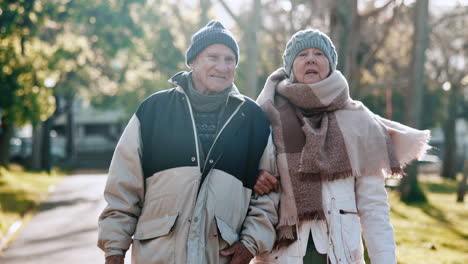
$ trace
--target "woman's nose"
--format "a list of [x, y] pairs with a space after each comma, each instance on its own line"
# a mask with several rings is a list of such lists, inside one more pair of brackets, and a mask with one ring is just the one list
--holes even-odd
[[306, 63], [308, 64], [312, 64], [316, 62], [315, 60], [315, 56], [312, 54], [308, 55], [307, 55], [306, 59]]

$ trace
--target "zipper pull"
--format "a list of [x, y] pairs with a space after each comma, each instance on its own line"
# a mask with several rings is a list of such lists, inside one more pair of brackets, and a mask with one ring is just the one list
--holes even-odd
[[355, 215], [359, 214], [357, 212], [347, 211], [340, 209], [339, 212], [341, 214], [357, 214]]

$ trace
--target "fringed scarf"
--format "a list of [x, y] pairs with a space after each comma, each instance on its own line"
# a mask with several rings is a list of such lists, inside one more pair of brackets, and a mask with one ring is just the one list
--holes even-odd
[[322, 205], [322, 182], [359, 176], [380, 175], [382, 170], [390, 174], [400, 174], [404, 166], [412, 160], [421, 156], [428, 149], [429, 131], [420, 131], [386, 119], [374, 114], [361, 103], [350, 98], [347, 81], [339, 71], [334, 71], [328, 78], [313, 84], [291, 83], [282, 67], [270, 75], [257, 101], [270, 119], [273, 130], [273, 137], [277, 152], [277, 162], [282, 190], [280, 204], [280, 221], [277, 228], [277, 246], [287, 245], [297, 240], [296, 225], [303, 220], [324, 220], [325, 215]]

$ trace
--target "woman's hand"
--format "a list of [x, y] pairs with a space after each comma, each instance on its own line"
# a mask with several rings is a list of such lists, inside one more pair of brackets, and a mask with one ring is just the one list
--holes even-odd
[[267, 194], [273, 190], [278, 191], [279, 186], [278, 175], [272, 175], [268, 172], [263, 170], [258, 175], [256, 184], [254, 186], [254, 192], [258, 195], [260, 195]]
[[113, 255], [106, 257], [106, 259], [105, 264], [124, 264], [124, 256], [122, 255]]

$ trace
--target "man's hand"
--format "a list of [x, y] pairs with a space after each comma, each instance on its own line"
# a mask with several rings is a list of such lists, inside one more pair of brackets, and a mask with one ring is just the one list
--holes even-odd
[[257, 178], [256, 184], [254, 186], [254, 192], [258, 195], [260, 195], [267, 194], [273, 190], [278, 191], [279, 182], [278, 181], [278, 175], [272, 175], [268, 172], [263, 170], [261, 170]]
[[124, 255], [112, 255], [107, 257], [106, 256], [105, 264], [124, 264]]
[[232, 254], [232, 258], [230, 264], [248, 264], [253, 257], [253, 256], [243, 243], [239, 242], [236, 242], [230, 247], [221, 251], [221, 255], [225, 257], [231, 256]]

